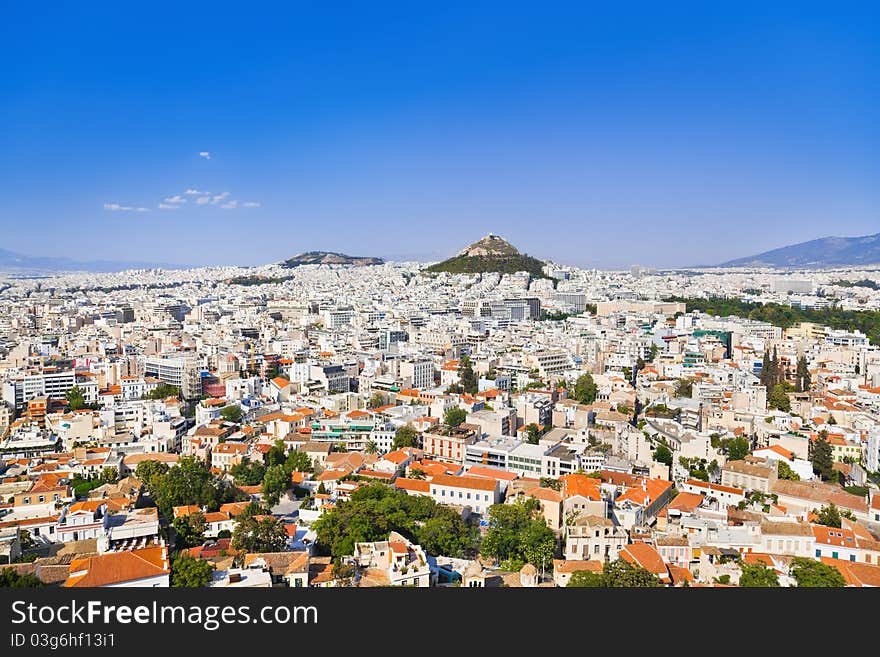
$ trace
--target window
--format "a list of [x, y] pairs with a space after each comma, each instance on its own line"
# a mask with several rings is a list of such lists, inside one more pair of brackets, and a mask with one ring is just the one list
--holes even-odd
[[818, 557], [816, 558], [821, 557], [821, 551], [818, 547], [815, 551], [815, 556]]
[[833, 551], [832, 554], [832, 558], [837, 559], [838, 559], [838, 553], [837, 551]]
[[851, 554], [849, 559], [851, 562], [855, 562], [856, 560], [855, 555]]
[[600, 548], [599, 544], [595, 544], [594, 547], [594, 554], [599, 554]]

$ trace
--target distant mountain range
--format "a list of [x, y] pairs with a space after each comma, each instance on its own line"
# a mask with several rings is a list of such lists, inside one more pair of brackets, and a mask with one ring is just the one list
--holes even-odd
[[299, 254], [283, 262], [282, 266], [286, 268], [292, 268], [303, 265], [325, 264], [332, 265], [351, 265], [356, 266], [379, 265], [384, 264], [383, 258], [373, 257], [351, 256], [335, 252], [319, 251], [310, 251]]
[[102, 273], [137, 269], [150, 269], [154, 268], [173, 269], [180, 269], [184, 266], [164, 263], [95, 260], [91, 261], [80, 261], [63, 257], [28, 256], [0, 248], [0, 271], [28, 273], [35, 272], [60, 272], [73, 271]]
[[439, 263], [427, 267], [425, 271], [432, 272], [467, 273], [515, 273], [521, 271], [529, 272], [533, 277], [540, 278], [546, 277], [543, 271], [544, 262], [533, 257], [521, 253], [512, 245], [501, 237], [491, 233], [465, 248], [455, 256]]
[[838, 266], [851, 266], [875, 264], [880, 263], [880, 233], [858, 237], [825, 237], [775, 249], [751, 256], [728, 261], [716, 266], [721, 267], [787, 267], [816, 268]]

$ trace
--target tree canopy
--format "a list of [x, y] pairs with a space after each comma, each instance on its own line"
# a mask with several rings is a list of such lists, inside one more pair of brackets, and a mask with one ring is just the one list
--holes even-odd
[[281, 495], [291, 487], [291, 472], [288, 468], [286, 463], [271, 466], [267, 468], [263, 479], [262, 486], [263, 499], [272, 508], [279, 503]]
[[791, 409], [791, 403], [785, 388], [781, 383], [773, 386], [770, 390], [767, 397], [767, 402], [768, 406], [788, 413]]
[[418, 437], [419, 435], [415, 428], [408, 424], [398, 428], [395, 433], [395, 436], [392, 445], [393, 449], [399, 449], [405, 447], [418, 447]]
[[601, 573], [594, 572], [592, 571], [583, 570], [579, 571], [575, 571], [571, 576], [567, 585], [567, 587], [586, 587], [595, 588], [604, 587], [604, 579]]
[[207, 586], [212, 580], [214, 568], [213, 564], [209, 561], [191, 557], [187, 555], [180, 555], [171, 563], [171, 586], [175, 588], [202, 588]]
[[653, 456], [654, 460], [667, 466], [671, 466], [673, 462], [673, 455], [669, 447], [661, 443], [655, 450]]
[[473, 395], [478, 392], [478, 381], [470, 360], [469, 356], [465, 356], [460, 360], [459, 371], [459, 384], [465, 393]]
[[552, 562], [556, 547], [555, 536], [547, 525], [541, 512], [539, 502], [533, 498], [520, 500], [513, 504], [496, 504], [489, 507], [489, 529], [482, 543], [481, 552], [500, 561], [509, 560], [520, 560], [531, 563], [539, 568], [546, 567]]
[[86, 405], [86, 404], [82, 390], [78, 386], [74, 386], [64, 394], [68, 404], [68, 409], [72, 411], [83, 409]]
[[283, 551], [287, 543], [288, 537], [287, 532], [282, 522], [272, 516], [259, 516], [253, 513], [245, 512], [237, 517], [231, 545], [233, 549], [249, 552], [276, 552]]
[[25, 574], [21, 575], [17, 573], [14, 568], [10, 567], [0, 568], [0, 588], [31, 588], [42, 587], [43, 583], [39, 578], [32, 574]]
[[336, 507], [324, 513], [313, 525], [317, 535], [316, 546], [321, 552], [337, 557], [353, 554], [355, 542], [386, 540], [390, 531], [396, 531], [419, 544], [429, 553], [455, 557], [462, 557], [472, 552], [475, 547], [477, 536], [476, 528], [469, 526], [452, 508], [437, 504], [432, 498], [424, 496], [410, 496], [381, 483], [373, 483], [353, 491], [349, 500], [337, 503]]
[[200, 512], [180, 516], [174, 519], [172, 523], [176, 535], [175, 544], [175, 549], [180, 550], [201, 545], [204, 541], [204, 533], [206, 526], [205, 516]]
[[740, 587], [780, 587], [776, 571], [763, 564], [752, 564], [742, 563], [741, 568], [742, 572], [739, 583]]
[[211, 511], [217, 510], [220, 504], [238, 499], [237, 489], [214, 477], [207, 463], [193, 456], [181, 456], [176, 467], [168, 468], [165, 464], [145, 465], [156, 462], [146, 461], [139, 464], [135, 474], [145, 482], [145, 486], [161, 512], [167, 518], [171, 518], [173, 507], [183, 505], [197, 505]]
[[236, 485], [243, 486], [252, 486], [261, 484], [266, 471], [265, 465], [259, 461], [243, 461], [231, 467], [229, 472], [234, 478]]
[[595, 400], [597, 395], [598, 389], [592, 377], [588, 372], [579, 376], [575, 384], [572, 397], [582, 404], [592, 404]]
[[796, 580], [798, 587], [844, 587], [846, 583], [842, 574], [834, 567], [812, 559], [798, 557], [793, 559], [790, 570], [791, 576]]
[[225, 407], [220, 412], [220, 416], [223, 420], [231, 422], [239, 422], [243, 415], [241, 407], [237, 404], [233, 404]]
[[825, 481], [838, 478], [836, 472], [833, 466], [833, 451], [831, 446], [827, 439], [827, 431], [822, 430], [816, 440], [811, 442], [810, 447], [810, 455], [814, 474], [818, 475]]
[[453, 407], [446, 410], [444, 414], [444, 423], [452, 427], [456, 427], [463, 423], [467, 416], [467, 412], [463, 409], [457, 407]]
[[750, 454], [750, 444], [748, 439], [744, 437], [736, 437], [728, 441], [726, 449], [727, 451], [728, 461], [741, 460]]

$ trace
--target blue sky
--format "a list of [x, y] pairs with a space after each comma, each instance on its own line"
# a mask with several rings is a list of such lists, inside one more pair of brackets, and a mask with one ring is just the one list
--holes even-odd
[[490, 231], [532, 255], [587, 267], [669, 266], [711, 263], [825, 235], [856, 235], [880, 232], [880, 77], [879, 12], [868, 3], [608, 3], [424, 3], [89, 3], [7, 6], [0, 36], [0, 247], [32, 255], [160, 261], [187, 264], [261, 264], [313, 249], [426, 260], [444, 258]]

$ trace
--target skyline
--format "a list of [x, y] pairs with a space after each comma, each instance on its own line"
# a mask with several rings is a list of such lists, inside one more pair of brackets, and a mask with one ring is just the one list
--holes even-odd
[[723, 261], [828, 235], [864, 235], [877, 232], [879, 155], [876, 122], [878, 53], [871, 34], [877, 11], [868, 7], [823, 14], [821, 9], [796, 6], [717, 9], [693, 5], [633, 12], [567, 7], [528, 13], [446, 5], [411, 17], [401, 5], [339, 14], [303, 6], [279, 8], [270, 16], [236, 15], [215, 5], [144, 11], [99, 4], [39, 17], [25, 7], [12, 7], [10, 23], [23, 26], [0, 44], [7, 66], [0, 87], [0, 211], [4, 249], [30, 255], [92, 260], [154, 260], [190, 266], [267, 264], [312, 249], [393, 259], [442, 260], [489, 232], [502, 235], [524, 253], [583, 268], [686, 267]]

